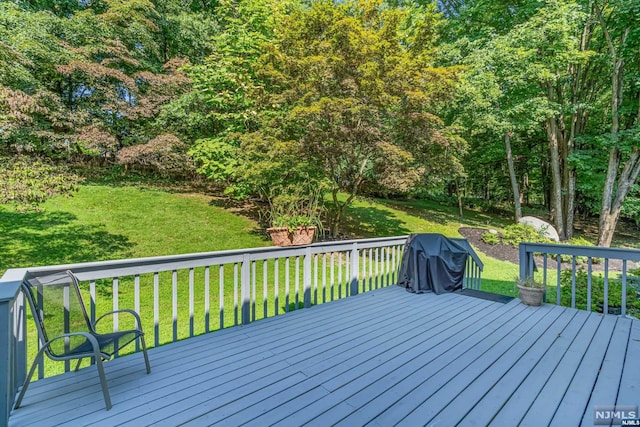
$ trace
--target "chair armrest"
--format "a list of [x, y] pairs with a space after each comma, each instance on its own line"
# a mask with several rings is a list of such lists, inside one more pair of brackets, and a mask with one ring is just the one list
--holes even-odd
[[93, 324], [94, 330], [99, 321], [108, 316], [110, 316], [117, 313], [128, 313], [132, 315], [133, 315], [136, 320], [137, 326], [136, 325], [137, 330], [138, 330], [143, 333], [141, 321], [139, 314], [135, 311], [130, 309], [119, 309], [121, 310], [117, 310], [106, 313], [99, 317]]
[[105, 359], [109, 359], [104, 354], [100, 352], [100, 347], [98, 342], [96, 338], [91, 334], [87, 332], [71, 332], [69, 333], [61, 334], [47, 341], [42, 347], [48, 347], [52, 343], [60, 339], [77, 336], [82, 336], [91, 343], [95, 356], [99, 356]]

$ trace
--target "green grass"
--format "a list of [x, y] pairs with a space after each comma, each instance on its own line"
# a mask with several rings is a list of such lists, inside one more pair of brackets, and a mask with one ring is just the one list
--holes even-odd
[[200, 194], [171, 193], [149, 188], [135, 187], [82, 186], [79, 192], [70, 198], [56, 197], [45, 203], [43, 212], [18, 213], [8, 206], [0, 205], [0, 273], [9, 268], [165, 255], [266, 246], [271, 244], [255, 222], [211, 204], [211, 198]]

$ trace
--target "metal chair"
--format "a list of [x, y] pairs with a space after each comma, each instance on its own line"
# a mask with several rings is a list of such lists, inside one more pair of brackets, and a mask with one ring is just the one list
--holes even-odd
[[[150, 373], [150, 366], [140, 318], [135, 311], [126, 309], [109, 312], [102, 316], [92, 323], [89, 318], [82, 297], [77, 277], [70, 271], [60, 273], [28, 279], [22, 285], [22, 289], [29, 302], [38, 333], [40, 348], [32, 364], [14, 407], [16, 410], [20, 405], [40, 358], [43, 353], [53, 360], [58, 361], [78, 360], [75, 370], [77, 371], [84, 358], [93, 358], [98, 371], [107, 411], [112, 407], [103, 366], [103, 361], [109, 360], [119, 349], [138, 339], [143, 352], [147, 374]], [[135, 317], [136, 325], [135, 329], [102, 334], [95, 331], [99, 321], [115, 313], [128, 313]]]

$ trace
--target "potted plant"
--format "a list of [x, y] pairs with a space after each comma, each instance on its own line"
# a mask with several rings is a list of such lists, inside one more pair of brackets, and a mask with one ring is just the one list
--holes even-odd
[[528, 277], [525, 279], [516, 278], [516, 283], [518, 287], [519, 291], [520, 298], [523, 303], [530, 306], [539, 306], [542, 304], [545, 290], [544, 284], [536, 281], [533, 277]]
[[313, 219], [306, 215], [297, 215], [293, 216], [279, 216], [272, 221], [272, 227], [266, 228], [275, 246], [285, 246], [306, 245], [312, 243], [317, 228], [313, 223]]
[[321, 207], [317, 197], [313, 194], [309, 195], [302, 195], [299, 191], [294, 191], [288, 194], [281, 194], [270, 199], [269, 221], [270, 227], [266, 230], [273, 242], [277, 246], [283, 246], [306, 245], [312, 243], [317, 230], [321, 227], [320, 215]]

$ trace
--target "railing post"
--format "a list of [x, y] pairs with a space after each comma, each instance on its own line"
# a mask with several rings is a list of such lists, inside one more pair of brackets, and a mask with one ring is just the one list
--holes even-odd
[[308, 245], [305, 249], [305, 253], [303, 263], [303, 294], [304, 308], [309, 308], [311, 304], [311, 291], [312, 275], [311, 260], [312, 258], [311, 249]]
[[7, 426], [9, 417], [18, 387], [24, 380], [26, 373], [26, 334], [25, 330], [26, 324], [26, 309], [24, 297], [19, 292], [21, 281], [24, 276], [24, 270], [8, 270], [0, 281], [0, 426]]
[[359, 265], [358, 246], [356, 242], [352, 243], [351, 256], [351, 272], [350, 291], [350, 295], [357, 295], [359, 292]]
[[520, 280], [525, 280], [533, 275], [533, 273], [530, 269], [530, 259], [531, 253], [527, 251], [526, 244], [521, 242], [519, 245], [519, 272]]
[[248, 254], [244, 254], [241, 266], [241, 320], [242, 324], [249, 324], [251, 321], [251, 300], [250, 267], [251, 261]]
[[14, 315], [12, 311], [13, 305], [13, 301], [10, 300], [0, 301], [0, 400], [0, 426], [8, 424], [8, 419], [15, 394], [14, 373], [15, 369], [13, 368], [14, 360], [13, 356], [14, 352], [13, 335], [13, 319]]

